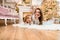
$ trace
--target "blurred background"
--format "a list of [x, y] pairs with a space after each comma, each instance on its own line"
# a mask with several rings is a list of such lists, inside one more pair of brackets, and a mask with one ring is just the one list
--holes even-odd
[[[26, 15], [32, 14], [33, 13], [35, 8], [39, 7], [42, 11], [43, 15], [43, 21], [47, 21], [53, 18], [54, 22], [54, 23], [59, 24], [60, 24], [60, 1], [58, 0], [0, 0], [0, 6], [5, 7], [3, 8], [8, 8], [9, 11], [14, 12], [14, 15], [19, 15], [20, 11], [18, 10], [20, 10], [19, 6], [24, 6], [22, 7], [27, 6], [29, 7], [33, 10], [30, 10], [30, 12], [23, 12], [24, 16], [23, 14], [23, 17]], [[23, 7], [22, 9], [24, 9]], [[0, 20], [1, 20], [1, 19], [0, 18]]]

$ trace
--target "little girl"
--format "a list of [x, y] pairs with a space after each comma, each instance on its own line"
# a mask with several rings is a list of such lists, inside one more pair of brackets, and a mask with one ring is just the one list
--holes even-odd
[[29, 25], [33, 24], [32, 20], [32, 16], [30, 15], [26, 15], [28, 16], [25, 16], [23, 20], [24, 20], [24, 23], [29, 24], [31, 24]]

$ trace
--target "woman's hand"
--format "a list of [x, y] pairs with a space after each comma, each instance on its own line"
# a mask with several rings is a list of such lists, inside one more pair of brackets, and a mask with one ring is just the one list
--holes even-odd
[[37, 14], [36, 12], [35, 17], [37, 20], [40, 16], [40, 14], [38, 13]]

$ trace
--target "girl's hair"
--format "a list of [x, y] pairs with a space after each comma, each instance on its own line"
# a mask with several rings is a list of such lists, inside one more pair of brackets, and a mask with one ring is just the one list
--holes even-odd
[[[30, 16], [32, 15], [28, 15], [24, 17], [23, 20], [25, 23], [26, 21], [29, 17]], [[32, 20], [32, 17], [31, 18]]]
[[39, 13], [41, 16], [37, 19], [39, 19], [39, 24], [42, 24], [43, 19], [43, 15], [41, 9], [40, 8], [36, 8], [34, 13], [36, 13], [36, 9], [37, 10], [41, 11]]

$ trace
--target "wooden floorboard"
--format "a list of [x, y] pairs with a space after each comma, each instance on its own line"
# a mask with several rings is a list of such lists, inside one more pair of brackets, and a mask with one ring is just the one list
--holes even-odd
[[[27, 28], [13, 27], [11, 24], [13, 24], [13, 23], [11, 23], [10, 21], [8, 22], [9, 23], [8, 26], [6, 26], [4, 25], [4, 21], [3, 20], [0, 20], [0, 40], [57, 40], [58, 38], [60, 38], [59, 34], [60, 34], [60, 31], [58, 31], [56, 30], [56, 31], [48, 31], [48, 30], [36, 30], [36, 29], [27, 29]], [[59, 40], [60, 40], [60, 39]]]
[[7, 25], [9, 26], [4, 26], [0, 27], [0, 40], [57, 40], [59, 32], [60, 31], [54, 31], [42, 30], [29, 29], [25, 28], [14, 27], [11, 25]]

